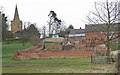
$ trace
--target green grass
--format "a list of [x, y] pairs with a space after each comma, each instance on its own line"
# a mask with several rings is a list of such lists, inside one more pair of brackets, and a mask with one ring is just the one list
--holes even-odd
[[115, 50], [119, 50], [119, 47], [120, 45], [116, 44], [111, 44], [110, 47], [113, 51]]
[[32, 46], [30, 43], [26, 43], [24, 47], [22, 44], [23, 43], [14, 43], [10, 44], [3, 44], [2, 47], [2, 51], [3, 55], [10, 54], [14, 53], [15, 51], [24, 49], [28, 48]]
[[[12, 56], [10, 57], [11, 56], [7, 57], [5, 56], [3, 59], [3, 64], [8, 64], [9, 61], [9, 64], [17, 64], [15, 63], [24, 64], [29, 64], [27, 63], [31, 64], [35, 64], [33, 63], [37, 64], [41, 64], [46, 65], [49, 63], [50, 64], [55, 63], [57, 63], [53, 65], [56, 65], [58, 62], [58, 64], [61, 63], [69, 63], [67, 64], [72, 63], [72, 64], [77, 63], [90, 63], [90, 59], [88, 58], [57, 58], [49, 59], [51, 58], [41, 59], [37, 59], [25, 60], [19, 61], [15, 61]], [[73, 62], [73, 60], [74, 60], [74, 61]]]
[[2, 42], [0, 42], [0, 75], [2, 72]]
[[[100, 72], [105, 73], [111, 73], [116, 71], [115, 64], [109, 64], [111, 65], [103, 64], [91, 64], [90, 62], [90, 58], [63, 58], [43, 59], [36, 59], [26, 60], [16, 61], [13, 59], [13, 55], [16, 50], [20, 50], [25, 49], [32, 46], [30, 43], [28, 43], [24, 46], [23, 47], [21, 43], [13, 43], [9, 44], [3, 44], [2, 49], [2, 72], [5, 73], [91, 73], [89, 72], [96, 73]], [[48, 43], [48, 42], [44, 44], [49, 45], [55, 45], [55, 43], [50, 43], [52, 42]]]
[[45, 42], [45, 46], [55, 45], [59, 44], [56, 42]]
[[4, 72], [7, 73], [5, 72], [10, 73], [10, 72], [19, 73], [23, 72], [32, 73], [42, 73], [40, 72], [45, 73], [45, 72], [50, 73], [62, 73], [60, 72], [65, 73], [82, 73], [80, 72], [84, 73], [89, 72], [87, 73], [91, 72], [95, 73], [97, 72], [101, 72], [105, 73], [103, 72], [113, 73], [115, 72], [115, 68], [114, 66], [113, 68], [114, 64], [109, 65], [103, 64], [91, 64], [90, 62], [90, 58], [61, 58], [55, 59], [57, 58], [49, 59], [39, 59], [35, 60], [35, 59], [28, 60], [18, 61], [14, 61], [13, 59], [9, 58], [5, 59], [3, 59], [3, 74]]

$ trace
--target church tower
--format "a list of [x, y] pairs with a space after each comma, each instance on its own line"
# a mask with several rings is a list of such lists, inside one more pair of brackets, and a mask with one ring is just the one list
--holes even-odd
[[11, 22], [11, 31], [14, 33], [21, 31], [22, 31], [22, 22], [19, 17], [17, 6], [17, 4], [15, 8], [14, 18]]

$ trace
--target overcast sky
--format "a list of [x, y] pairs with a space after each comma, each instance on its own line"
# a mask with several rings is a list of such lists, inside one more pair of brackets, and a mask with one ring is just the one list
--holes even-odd
[[9, 20], [12, 20], [14, 16], [15, 8], [16, 4], [17, 4], [19, 16], [22, 21], [25, 22], [37, 23], [37, 27], [39, 27], [39, 28], [43, 26], [44, 25], [48, 26], [47, 25], [47, 21], [49, 17], [48, 16], [49, 12], [52, 10], [56, 12], [58, 19], [64, 20], [67, 26], [67, 27], [71, 24], [77, 29], [81, 27], [84, 28], [86, 23], [85, 24], [86, 16], [90, 10], [94, 7], [94, 2], [97, 1], [101, 1], [99, 0], [0, 0], [0, 6], [3, 6], [4, 8], [4, 13], [7, 15]]

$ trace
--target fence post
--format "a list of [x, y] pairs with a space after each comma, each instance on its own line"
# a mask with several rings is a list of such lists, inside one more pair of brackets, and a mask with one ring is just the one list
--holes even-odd
[[91, 57], [91, 63], [93, 63], [92, 58], [92, 54]]
[[91, 55], [91, 63], [95, 64], [96, 63], [95, 59], [95, 55]]

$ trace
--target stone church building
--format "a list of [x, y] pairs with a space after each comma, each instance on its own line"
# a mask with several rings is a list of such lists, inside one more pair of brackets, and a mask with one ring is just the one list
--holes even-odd
[[17, 4], [15, 8], [14, 18], [11, 22], [11, 30], [13, 33], [14, 35], [17, 31], [18, 32], [22, 31], [22, 22], [19, 17], [18, 9], [17, 8]]

